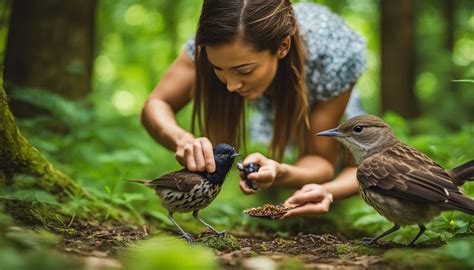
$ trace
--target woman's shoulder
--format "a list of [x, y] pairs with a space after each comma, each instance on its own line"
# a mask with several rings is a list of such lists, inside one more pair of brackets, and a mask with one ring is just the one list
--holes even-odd
[[331, 11], [328, 7], [313, 3], [307, 3], [303, 2], [301, 3], [297, 3], [292, 6], [294, 10], [296, 19], [303, 36], [306, 34], [313, 34], [325, 35], [329, 34], [328, 30], [332, 30], [337, 29], [342, 26], [342, 27], [346, 27], [346, 24], [343, 19], [336, 14]]
[[359, 34], [349, 27], [343, 19], [326, 7], [311, 3], [296, 3], [294, 7], [295, 14], [306, 51], [306, 74], [308, 90], [310, 95], [310, 102], [316, 100], [327, 100], [337, 96], [354, 84], [365, 69], [366, 63], [365, 57], [366, 45], [365, 41]]
[[307, 52], [307, 60], [315, 60], [323, 55], [330, 54], [336, 50], [351, 48], [351, 52], [357, 52], [364, 51], [366, 46], [364, 40], [359, 34], [349, 27], [345, 21], [327, 7], [312, 3], [297, 3], [293, 6], [300, 31], [300, 33], [304, 41]]

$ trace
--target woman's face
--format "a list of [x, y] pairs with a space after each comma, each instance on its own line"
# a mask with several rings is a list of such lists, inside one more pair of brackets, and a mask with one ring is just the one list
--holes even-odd
[[215, 73], [220, 81], [225, 84], [229, 92], [235, 92], [244, 98], [249, 100], [253, 100], [262, 95], [267, 90], [274, 78], [276, 73], [279, 58], [279, 54], [274, 55], [268, 50], [258, 52], [249, 44], [239, 39], [223, 45], [215, 46], [206, 46], [209, 63], [213, 66]]

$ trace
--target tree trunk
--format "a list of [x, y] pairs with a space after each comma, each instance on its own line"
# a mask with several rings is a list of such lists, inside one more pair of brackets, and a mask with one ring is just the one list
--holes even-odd
[[[6, 82], [14, 86], [39, 88], [48, 90], [71, 99], [81, 99], [89, 93], [91, 88], [91, 82], [94, 36], [95, 0], [68, 1], [60, 0], [15, 0], [12, 5], [5, 60], [5, 67], [4, 78]], [[38, 109], [31, 109], [32, 105], [27, 105], [12, 101], [11, 106], [15, 116], [31, 116], [38, 112]], [[5, 86], [8, 94], [11, 90], [9, 84]]]
[[416, 54], [415, 41], [415, 9], [413, 0], [402, 0], [398, 1], [382, 0], [381, 3], [381, 60], [382, 58], [381, 72], [382, 111], [394, 111], [407, 118], [412, 118], [419, 115], [419, 104], [414, 92]]

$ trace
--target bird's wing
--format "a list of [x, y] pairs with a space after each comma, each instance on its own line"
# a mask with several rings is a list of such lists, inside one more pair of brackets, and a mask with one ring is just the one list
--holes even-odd
[[185, 169], [180, 170], [166, 174], [160, 177], [149, 182], [147, 185], [156, 188], [167, 188], [184, 192], [190, 191], [193, 187], [202, 183], [204, 179], [199, 173], [191, 172]]
[[450, 176], [442, 167], [425, 155], [410, 146], [399, 144], [397, 146], [388, 149], [381, 153], [371, 156], [359, 165], [357, 173], [357, 177], [362, 187], [367, 188], [380, 193], [406, 200], [422, 203], [439, 203], [450, 209], [455, 209], [469, 212], [474, 211], [474, 202], [468, 198], [464, 197], [452, 180]]

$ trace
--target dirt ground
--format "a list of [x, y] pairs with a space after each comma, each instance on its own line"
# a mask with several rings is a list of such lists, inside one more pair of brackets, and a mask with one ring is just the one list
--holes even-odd
[[263, 265], [274, 266], [298, 263], [309, 269], [329, 269], [343, 267], [345, 268], [350, 267], [357, 268], [386, 269], [386, 265], [384, 264], [380, 255], [367, 255], [347, 250], [348, 243], [331, 234], [318, 235], [308, 234], [300, 234], [292, 238], [286, 239], [268, 236], [263, 238], [257, 237], [252, 237], [238, 238], [241, 245], [240, 249], [229, 252], [218, 251], [217, 254], [219, 256], [221, 264], [230, 268], [235, 267], [240, 267], [253, 268], [254, 265]]
[[[216, 236], [206, 232], [198, 235], [196, 243], [212, 247], [219, 258], [219, 263], [223, 269], [268, 269], [287, 268], [292, 265], [297, 268], [304, 266], [308, 269], [337, 269], [341, 268], [360, 269], [385, 269], [392, 268], [383, 259], [384, 250], [399, 246], [392, 243], [386, 243], [374, 248], [368, 248], [362, 245], [359, 241], [346, 239], [342, 236], [327, 234], [320, 235], [308, 234], [299, 234], [294, 236], [282, 237], [265, 233], [251, 234], [243, 232], [233, 232], [223, 236]], [[150, 235], [146, 227], [138, 228], [132, 228], [121, 226], [107, 228], [81, 223], [64, 235], [59, 249], [67, 253], [75, 255], [85, 260], [87, 265], [99, 268], [120, 268], [121, 264], [117, 258], [117, 253], [138, 240], [145, 239]], [[183, 241], [177, 237], [177, 241]]]

